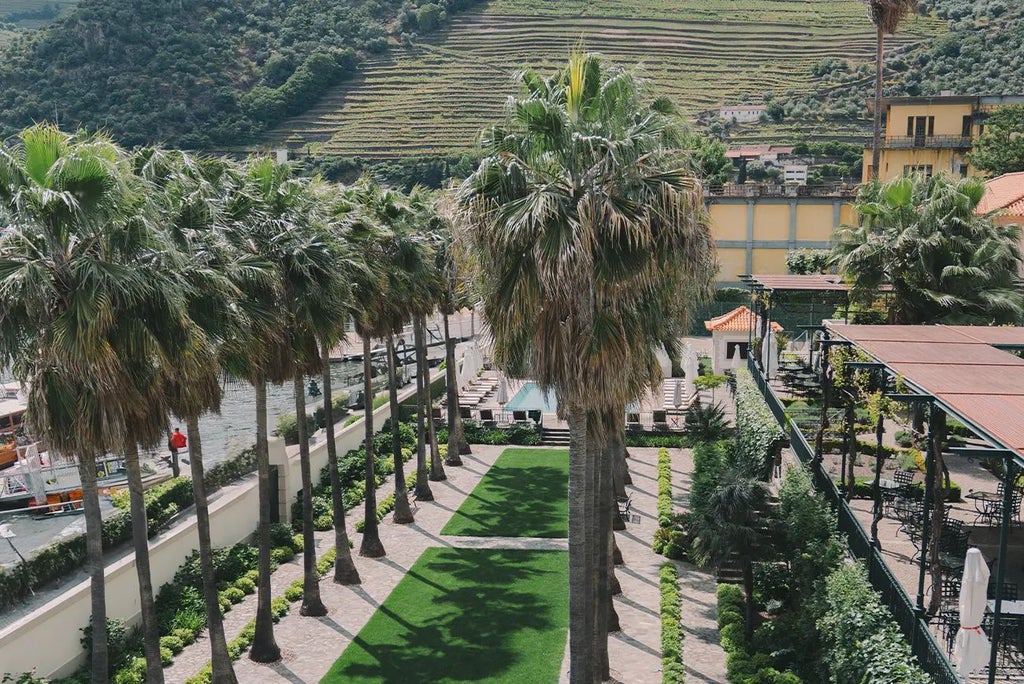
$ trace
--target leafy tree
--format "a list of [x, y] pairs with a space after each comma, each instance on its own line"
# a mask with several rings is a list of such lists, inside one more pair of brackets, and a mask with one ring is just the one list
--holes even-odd
[[888, 316], [890, 324], [950, 323], [984, 325], [1021, 322], [1024, 311], [1024, 297], [1019, 276], [1021, 261], [1019, 226], [995, 226], [991, 219], [974, 213], [986, 189], [979, 179], [954, 179], [941, 175], [930, 178], [902, 177], [884, 184], [872, 183], [863, 188], [856, 204], [861, 220], [860, 226], [846, 226], [838, 230], [832, 256], [845, 280], [853, 284], [853, 295], [859, 302], [873, 302], [883, 284], [892, 287]]
[[798, 249], [787, 253], [786, 259], [787, 269], [791, 274], [802, 275], [827, 273], [831, 255], [828, 250]]
[[995, 110], [985, 122], [985, 131], [977, 140], [969, 157], [972, 164], [993, 176], [1024, 171], [1024, 105], [1008, 105]]
[[709, 186], [721, 186], [731, 181], [734, 174], [734, 167], [731, 160], [726, 156], [726, 145], [719, 140], [698, 134], [691, 134], [686, 137], [683, 144], [690, 152], [690, 161], [693, 172], [704, 183]]

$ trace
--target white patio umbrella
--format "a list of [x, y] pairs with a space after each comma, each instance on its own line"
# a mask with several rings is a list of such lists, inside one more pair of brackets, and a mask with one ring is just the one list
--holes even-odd
[[959, 614], [961, 626], [956, 636], [954, 646], [954, 662], [961, 677], [965, 677], [971, 672], [987, 664], [990, 652], [990, 642], [980, 626], [986, 608], [988, 583], [990, 572], [979, 549], [973, 547], [967, 551], [959, 599]]
[[678, 380], [675, 383], [673, 398], [673, 404], [677, 409], [682, 403], [682, 382]]
[[769, 325], [769, 332], [766, 339], [762, 343], [762, 366], [768, 379], [774, 379], [778, 368], [778, 350], [776, 337], [773, 331], [771, 331]]
[[499, 377], [499, 381], [496, 398], [498, 403], [502, 406], [508, 402], [508, 390], [506, 376], [502, 373]]
[[694, 381], [699, 372], [699, 362], [697, 355], [688, 343], [683, 355], [684, 384], [684, 395], [689, 398], [695, 393], [696, 389]]

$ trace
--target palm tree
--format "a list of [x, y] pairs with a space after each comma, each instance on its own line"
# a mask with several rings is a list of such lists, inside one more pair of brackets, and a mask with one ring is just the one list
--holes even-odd
[[193, 158], [183, 153], [147, 149], [135, 157], [137, 173], [151, 185], [150, 197], [156, 204], [155, 210], [178, 250], [187, 256], [181, 263], [182, 279], [190, 285], [188, 308], [192, 324], [187, 329], [184, 353], [178, 354], [164, 371], [160, 382], [170, 409], [185, 421], [189, 445], [189, 460], [195, 504], [201, 575], [211, 653], [211, 681], [217, 684], [234, 684], [237, 680], [227, 648], [213, 567], [213, 556], [199, 419], [207, 411], [219, 412], [222, 391], [219, 379], [221, 372], [217, 357], [220, 341], [236, 333], [239, 308], [233, 305], [239, 298], [240, 290], [235, 284], [254, 268], [229, 248], [220, 231], [224, 218], [224, 204], [231, 187], [239, 180], [227, 164], [209, 159]]
[[[109, 682], [101, 515], [97, 490], [95, 457], [107, 453], [126, 453], [132, 471], [139, 465], [132, 455], [138, 443], [161, 439], [164, 426], [146, 406], [160, 399], [144, 381], [151, 377], [153, 357], [162, 352], [154, 326], [176, 321], [176, 291], [148, 270], [164, 246], [144, 218], [126, 154], [103, 136], [67, 135], [50, 125], [37, 125], [22, 132], [15, 147], [0, 150], [0, 202], [9, 222], [0, 240], [0, 361], [29, 386], [29, 417], [34, 431], [45, 438], [51, 451], [78, 458], [86, 522], [86, 543], [92, 595], [91, 638], [91, 681]], [[148, 560], [143, 507], [141, 511], [142, 539], [135, 535], [140, 564]], [[145, 569], [140, 566], [140, 595], [145, 605], [147, 591]], [[133, 528], [138, 533], [139, 509], [134, 505]], [[153, 640], [147, 638], [147, 656]]]
[[876, 71], [874, 101], [873, 146], [871, 180], [877, 180], [879, 175], [882, 130], [881, 121], [882, 116], [881, 109], [884, 64], [883, 59], [884, 35], [894, 34], [903, 20], [915, 10], [917, 0], [867, 0], [870, 19], [876, 30]]
[[599, 634], [599, 571], [608, 537], [600, 533], [599, 472], [608, 472], [600, 459], [605, 429], [594, 417], [604, 411], [620, 411], [633, 396], [630, 376], [634, 356], [648, 348], [647, 335], [634, 335], [630, 326], [635, 320], [650, 328], [642, 302], [664, 300], [650, 295], [678, 282], [689, 263], [701, 266], [697, 275], [714, 266], [713, 248], [697, 182], [678, 152], [681, 129], [673, 108], [662, 99], [649, 100], [645, 86], [629, 71], [604, 67], [596, 55], [572, 54], [567, 68], [546, 80], [531, 70], [522, 73], [523, 96], [510, 103], [506, 122], [484, 133], [485, 159], [460, 189], [459, 198], [483, 277], [479, 282], [485, 314], [493, 331], [495, 364], [513, 374], [533, 373], [542, 389], [554, 388], [560, 413], [570, 426], [569, 524], [570, 530], [570, 680], [574, 682], [596, 682], [606, 657], [607, 633]]
[[455, 341], [450, 334], [449, 317], [457, 312], [472, 305], [467, 265], [468, 257], [467, 251], [455, 234], [455, 226], [453, 220], [456, 210], [449, 195], [443, 195], [439, 201], [436, 248], [437, 266], [441, 279], [438, 303], [438, 309], [442, 316], [445, 351], [448, 443], [445, 465], [462, 466], [461, 456], [472, 453], [464, 432], [459, 405], [458, 381], [456, 372]]
[[852, 283], [856, 299], [873, 302], [883, 284], [891, 287], [889, 322], [904, 324], [938, 323], [987, 325], [1019, 322], [1024, 314], [1024, 293], [1019, 275], [1022, 259], [1019, 245], [1020, 229], [1015, 226], [995, 226], [990, 217], [975, 215], [984, 190], [984, 183], [976, 179], [954, 179], [942, 175], [931, 177], [902, 177], [884, 184], [873, 183], [864, 187], [855, 205], [862, 219], [860, 226], [846, 226], [838, 230], [832, 257], [846, 281]]
[[709, 498], [701, 515], [691, 520], [693, 536], [692, 555], [698, 565], [719, 568], [734, 562], [740, 566], [746, 598], [746, 611], [745, 629], [748, 640], [752, 637], [757, 613], [754, 599], [753, 562], [765, 559], [770, 551], [771, 529], [771, 516], [768, 504], [770, 493], [766, 484], [733, 469], [723, 474], [722, 483]]
[[221, 354], [222, 364], [229, 374], [247, 380], [254, 387], [257, 474], [259, 493], [259, 518], [257, 533], [259, 575], [254, 637], [248, 656], [255, 662], [273, 662], [280, 659], [280, 649], [274, 637], [271, 609], [271, 585], [270, 528], [271, 524], [270, 473], [267, 416], [267, 382], [280, 384], [291, 377], [293, 359], [287, 336], [287, 320], [282, 314], [278, 265], [264, 252], [278, 232], [269, 199], [273, 196], [273, 174], [264, 176], [257, 160], [251, 160], [242, 171], [243, 183], [231, 192], [226, 203], [227, 220], [224, 232], [237, 257], [258, 265], [239, 285], [241, 294], [236, 304], [244, 314], [237, 334], [225, 340]]

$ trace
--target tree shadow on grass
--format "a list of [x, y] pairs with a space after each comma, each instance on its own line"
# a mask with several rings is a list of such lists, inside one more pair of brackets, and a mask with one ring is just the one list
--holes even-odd
[[443, 535], [562, 538], [567, 536], [567, 474], [565, 468], [557, 465], [535, 464], [516, 465], [514, 460], [506, 466], [499, 460], [481, 481], [442, 530]]
[[562, 552], [497, 549], [428, 549], [325, 677], [324, 682], [370, 682], [555, 681], [564, 650], [568, 613], [566, 598], [566, 554]]

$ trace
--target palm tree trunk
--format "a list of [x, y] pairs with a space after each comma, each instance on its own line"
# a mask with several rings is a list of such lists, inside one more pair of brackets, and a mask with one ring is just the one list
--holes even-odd
[[316, 566], [315, 533], [312, 515], [312, 480], [307, 426], [304, 377], [301, 372], [296, 371], [293, 380], [300, 459], [300, 467], [302, 486], [303, 518], [302, 522], [303, 534], [303, 597], [299, 615], [316, 617], [326, 615], [328, 611], [321, 599], [319, 587], [319, 578]]
[[[612, 515], [611, 451], [606, 440], [593, 439], [595, 459], [592, 464], [595, 472], [593, 498], [595, 510], [594, 524], [595, 540], [594, 548], [595, 588], [597, 596], [597, 611], [594, 635], [595, 641], [595, 652], [598, 664], [599, 681], [606, 681], [610, 675], [610, 667], [608, 649], [608, 635], [612, 621], [611, 616], [614, 611], [610, 589], [611, 570], [613, 566], [611, 555]], [[619, 623], [616, 615], [615, 624]]]
[[881, 149], [882, 117], [881, 107], [883, 80], [883, 57], [884, 35], [881, 28], [877, 28], [876, 35], [876, 71], [874, 101], [873, 140], [872, 161], [871, 180], [877, 180], [879, 176], [879, 170]]
[[210, 527], [207, 494], [205, 487], [201, 438], [198, 416], [189, 416], [186, 420], [186, 428], [189, 446], [189, 459], [196, 510], [196, 521], [200, 560], [200, 567], [211, 652], [211, 684], [237, 684], [237, 680], [228, 651], [218, 599], [218, 593], [213, 568], [213, 554]]
[[397, 392], [397, 380], [396, 373], [397, 359], [394, 348], [393, 335], [389, 333], [386, 338], [386, 345], [391, 423], [392, 445], [395, 475], [395, 503], [393, 521], [397, 524], [410, 524], [414, 522], [414, 518], [408, 498], [408, 490], [404, 470], [404, 462], [399, 428], [400, 414]]
[[742, 570], [745, 598], [746, 615], [745, 626], [745, 636], [748, 641], [752, 638], [754, 630], [756, 614], [754, 599], [754, 582], [752, 564], [751, 560], [744, 560]]
[[569, 520], [569, 616], [570, 684], [593, 684], [597, 679], [597, 670], [593, 652], [594, 644], [595, 592], [588, 537], [590, 530], [586, 516], [589, 508], [587, 498], [590, 492], [587, 482], [588, 474], [587, 442], [587, 414], [581, 407], [572, 407], [567, 413], [567, 420], [570, 432], [570, 452], [568, 498]]
[[337, 447], [335, 440], [335, 420], [333, 412], [332, 382], [330, 368], [330, 347], [324, 341], [321, 345], [322, 381], [324, 396], [324, 407], [325, 427], [332, 496], [332, 506], [335, 537], [335, 548], [336, 558], [333, 582], [343, 585], [359, 584], [361, 580], [352, 557], [346, 525], [346, 512], [344, 506], [344, 498], [338, 470]]
[[262, 374], [258, 374], [254, 380], [256, 412], [256, 451], [258, 471], [259, 501], [258, 548], [258, 580], [257, 609], [253, 642], [249, 654], [251, 661], [263, 663], [274, 662], [280, 659], [281, 654], [273, 633], [273, 621], [271, 611], [271, 577], [270, 532], [271, 521], [269, 448], [268, 443], [266, 381]]
[[376, 484], [374, 470], [374, 461], [373, 444], [374, 438], [371, 345], [371, 341], [368, 334], [363, 334], [364, 391], [365, 457], [365, 480], [364, 525], [359, 555], [363, 557], [375, 558], [384, 556], [386, 552], [380, 539], [376, 514]]
[[141, 471], [137, 444], [132, 443], [127, 446], [125, 458], [130, 504], [133, 543], [137, 578], [139, 587], [143, 640], [147, 672], [146, 681], [155, 684], [163, 684], [163, 668], [160, 656], [159, 633], [157, 624], [149, 558], [148, 529]]
[[613, 430], [610, 438], [610, 443], [613, 472], [613, 477], [612, 481], [613, 489], [613, 497], [626, 497], [625, 485], [632, 484], [626, 460], [624, 436], [622, 430]]
[[430, 451], [430, 464], [429, 479], [432, 481], [445, 481], [447, 478], [440, 455], [436, 431], [436, 427], [433, 413], [434, 409], [430, 385], [429, 364], [425, 380], [426, 386], [426, 398], [427, 410], [425, 415], [426, 419], [428, 443]]
[[82, 489], [84, 514], [86, 525], [87, 566], [90, 577], [91, 605], [91, 619], [90, 623], [92, 640], [90, 669], [91, 673], [91, 684], [105, 684], [109, 683], [108, 664], [108, 651], [106, 621], [105, 584], [102, 538], [102, 517], [98, 496], [95, 459], [92, 454], [80, 454], [78, 461], [78, 468]]
[[417, 365], [417, 444], [416, 448], [417, 470], [415, 493], [418, 500], [423, 501], [434, 501], [433, 495], [429, 485], [428, 472], [426, 462], [426, 429], [425, 414], [426, 406], [425, 393], [428, 386], [426, 356], [424, 335], [418, 316], [414, 316], [413, 322], [414, 340]]
[[465, 438], [462, 422], [459, 410], [458, 384], [455, 361], [455, 342], [450, 335], [448, 314], [443, 316], [446, 354], [447, 421], [448, 429], [448, 449], [445, 461], [446, 465], [453, 466], [463, 466], [460, 456], [471, 453], [469, 445]]

